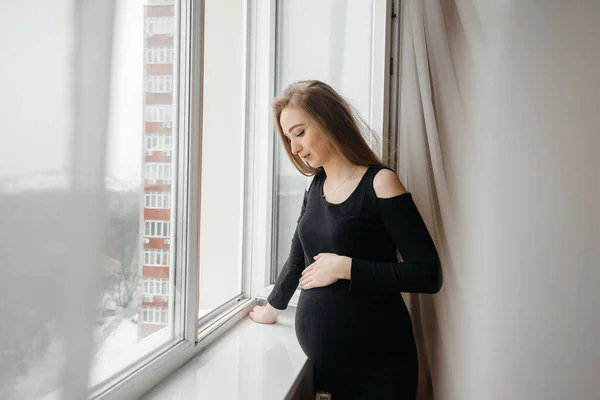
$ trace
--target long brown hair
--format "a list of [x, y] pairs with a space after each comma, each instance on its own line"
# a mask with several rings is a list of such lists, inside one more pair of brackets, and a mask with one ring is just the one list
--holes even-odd
[[292, 153], [289, 142], [284, 134], [280, 121], [282, 110], [289, 106], [297, 108], [307, 113], [314, 121], [338, 152], [353, 164], [362, 166], [383, 165], [383, 163], [370, 147], [361, 132], [360, 126], [367, 128], [358, 115], [353, 113], [350, 104], [330, 86], [318, 80], [310, 80], [297, 82], [290, 85], [272, 103], [274, 122], [285, 150], [292, 163], [304, 175], [314, 175], [323, 167], [315, 168], [306, 166], [299, 156]]

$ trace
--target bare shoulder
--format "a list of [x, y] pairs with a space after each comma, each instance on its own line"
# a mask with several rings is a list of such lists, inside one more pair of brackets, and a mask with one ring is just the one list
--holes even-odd
[[400, 180], [398, 176], [392, 171], [388, 169], [383, 169], [378, 171], [374, 178], [373, 184], [374, 190], [378, 198], [389, 198], [406, 193], [406, 190]]

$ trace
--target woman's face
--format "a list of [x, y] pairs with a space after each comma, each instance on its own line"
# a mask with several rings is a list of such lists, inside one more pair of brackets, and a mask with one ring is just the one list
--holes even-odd
[[303, 111], [297, 108], [291, 107], [287, 107], [282, 110], [280, 118], [280, 123], [284, 133], [289, 140], [288, 142], [291, 148], [292, 154], [298, 154], [305, 163], [311, 167], [316, 168], [322, 166], [331, 155], [331, 150], [329, 146], [326, 137], [318, 130], [316, 125], [310, 117]]

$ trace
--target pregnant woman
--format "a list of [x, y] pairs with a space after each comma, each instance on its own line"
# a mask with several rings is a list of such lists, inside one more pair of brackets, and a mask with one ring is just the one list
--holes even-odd
[[316, 390], [329, 392], [333, 400], [360, 399], [415, 399], [417, 384], [417, 354], [410, 316], [400, 292], [437, 293], [441, 288], [442, 276], [439, 258], [431, 237], [412, 199], [392, 170], [383, 165], [364, 139], [349, 105], [334, 89], [321, 81], [306, 81], [292, 84], [273, 102], [274, 120], [285, 150], [296, 168], [309, 179], [289, 256], [265, 306], [257, 306], [249, 315], [258, 323], [274, 323], [280, 311], [285, 309], [299, 284], [302, 289], [297, 308], [295, 326], [299, 344], [313, 364]]

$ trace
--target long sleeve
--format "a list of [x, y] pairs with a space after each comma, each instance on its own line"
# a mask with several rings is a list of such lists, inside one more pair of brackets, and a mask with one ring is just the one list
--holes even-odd
[[377, 262], [366, 260], [352, 259], [350, 290], [370, 290], [393, 291], [420, 293], [437, 293], [442, 287], [442, 272], [439, 257], [432, 239], [410, 193], [405, 194], [386, 199], [377, 198], [377, 208], [382, 222], [401, 255], [404, 262]]
[[[279, 310], [285, 310], [299, 283], [300, 278], [305, 265], [304, 251], [298, 235], [298, 227], [297, 225], [292, 240], [290, 252], [281, 272], [278, 277], [273, 289], [267, 300], [270, 305]], [[303, 216], [306, 207], [307, 197], [307, 193], [305, 190], [304, 198], [299, 219]]]

